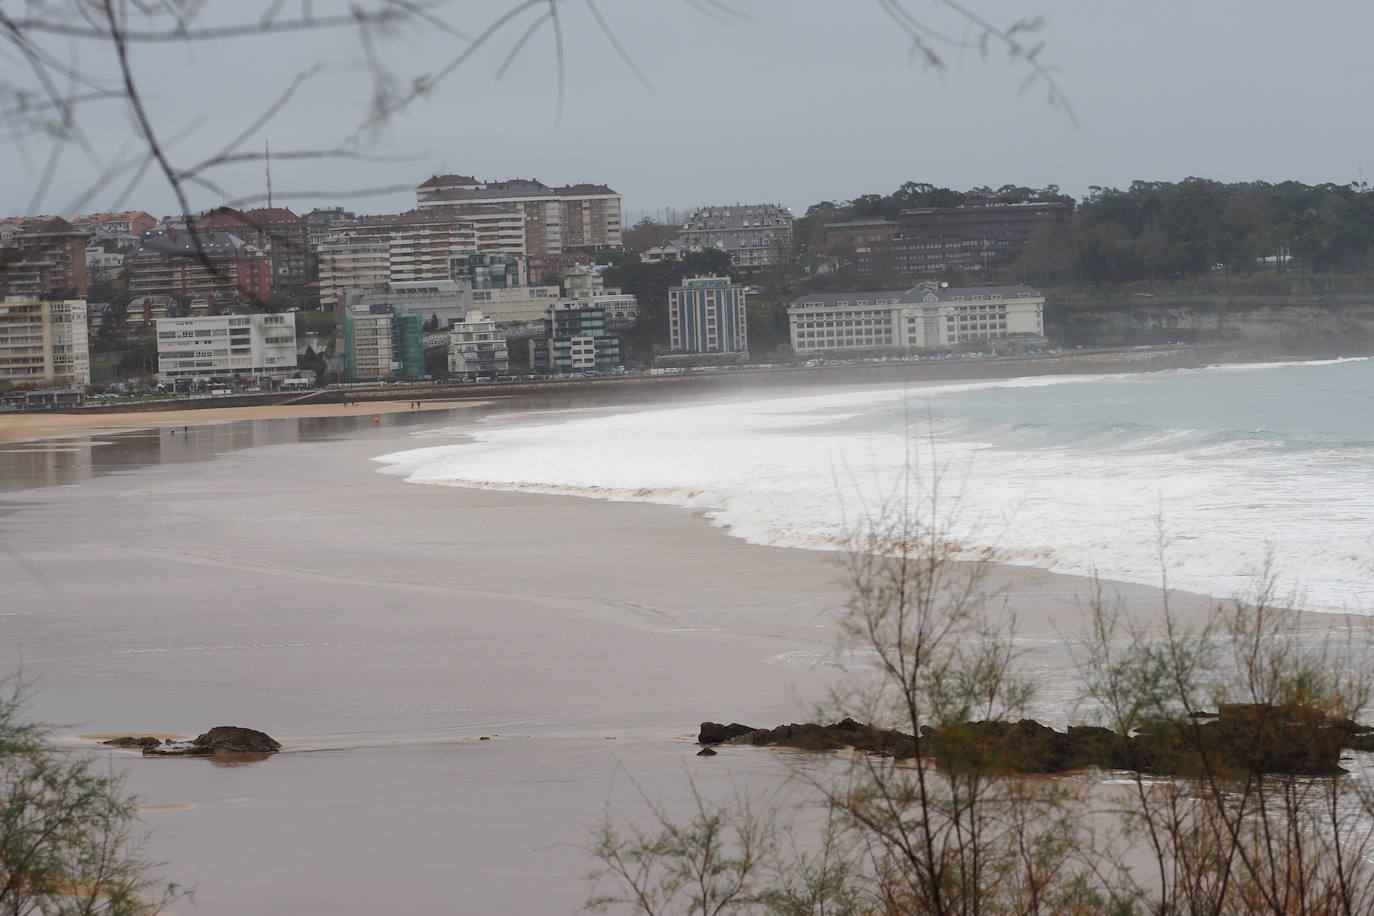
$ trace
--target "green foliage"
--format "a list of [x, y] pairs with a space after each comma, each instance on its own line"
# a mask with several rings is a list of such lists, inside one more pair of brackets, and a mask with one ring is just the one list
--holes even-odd
[[[862, 658], [861, 678], [833, 704], [866, 720], [920, 736], [914, 756], [857, 755], [794, 768], [812, 803], [829, 813], [825, 827], [800, 848], [788, 845], [783, 811], [805, 810], [806, 803], [770, 806], [763, 817], [740, 800], [718, 805], [699, 797], [685, 825], [654, 807], [654, 827], [639, 830], [609, 817], [588, 848], [597, 865], [591, 908], [623, 907], [638, 913], [895, 914], [1066, 916], [1253, 916], [1362, 916], [1374, 911], [1374, 790], [1362, 776], [1330, 775], [1342, 743], [1359, 731], [1351, 720], [1374, 699], [1368, 646], [1322, 640], [1299, 626], [1295, 613], [1274, 608], [1270, 587], [1204, 615], [1194, 630], [1182, 625], [1165, 593], [1153, 615], [1132, 619], [1100, 587], [1087, 603], [1087, 631], [1075, 648], [1086, 708], [1146, 756], [1103, 786], [1081, 778], [1024, 777], [994, 735], [1031, 700], [1031, 686], [1018, 671], [1013, 628], [986, 565], [950, 537], [949, 510], [918, 484], [854, 538], [846, 567], [851, 599], [841, 619], [843, 657]], [[912, 518], [907, 498], [929, 506], [927, 518]], [[1220, 709], [1213, 724], [1193, 712]], [[1303, 769], [1320, 755], [1328, 769]], [[1161, 762], [1168, 779], [1146, 775]]]
[[299, 311], [314, 311], [320, 308], [319, 294], [298, 292], [276, 292], [265, 301], [258, 304], [258, 309], [262, 311], [278, 313], [295, 309]]
[[433, 379], [447, 378], [449, 374], [448, 361], [449, 349], [445, 346], [425, 348], [424, 359], [425, 375]]
[[1038, 189], [1012, 185], [1005, 185], [995, 190], [985, 186], [963, 192], [926, 183], [909, 181], [888, 195], [868, 194], [843, 202], [824, 201], [811, 206], [794, 224], [794, 238], [798, 251], [816, 253], [822, 249], [824, 223], [879, 219], [896, 220], [905, 209], [946, 208], [980, 202], [1015, 203], [1038, 202], [1062, 202], [1072, 206], [1074, 201], [1053, 185]]
[[[1154, 283], [1215, 277], [1221, 272], [1244, 277], [1262, 271], [1281, 274], [1297, 268], [1309, 274], [1366, 273], [1374, 269], [1374, 195], [1362, 186], [1329, 184], [1309, 185], [1297, 181], [1227, 183], [1193, 177], [1176, 182], [1135, 181], [1125, 189], [1093, 186], [1067, 224], [1048, 227], [1032, 240], [1006, 272], [1009, 279], [1046, 284], [1078, 282], [1097, 284]], [[951, 207], [981, 202], [1016, 203], [1057, 201], [1075, 205], [1053, 185], [1038, 189], [1007, 185], [997, 189], [978, 187], [963, 192], [910, 181], [890, 195], [869, 194], [844, 202], [825, 201], [811, 206], [793, 227], [800, 252], [822, 253], [825, 223], [869, 219], [897, 220], [904, 209]], [[878, 288], [892, 285], [894, 278], [871, 278]], [[848, 290], [864, 278], [846, 277]]]
[[636, 296], [639, 316], [635, 326], [622, 335], [627, 360], [639, 363], [648, 363], [657, 349], [666, 349], [669, 342], [668, 288], [680, 284], [685, 277], [704, 275], [729, 276], [731, 271], [730, 256], [723, 251], [709, 249], [704, 251], [688, 253], [681, 261], [642, 262], [637, 254], [627, 252], [612, 258], [611, 265], [604, 273], [606, 285]]
[[790, 302], [775, 300], [751, 299], [746, 302], [746, 317], [751, 357], [755, 359], [788, 358], [792, 356], [787, 310]]
[[298, 365], [301, 370], [310, 370], [314, 372], [317, 383], [323, 384], [328, 370], [327, 361], [323, 355], [315, 351], [309, 344], [299, 360]]
[[88, 284], [87, 301], [94, 303], [107, 303], [121, 307], [125, 307], [131, 300], [130, 294], [124, 289], [111, 280], [98, 279], [92, 281]]
[[300, 335], [308, 334], [323, 335], [330, 334], [335, 332], [337, 325], [335, 314], [331, 311], [300, 311], [295, 314], [296, 331]]
[[156, 341], [144, 339], [137, 342], [119, 361], [116, 367], [116, 374], [121, 378], [152, 374], [158, 371], [158, 359]]
[[49, 914], [82, 914], [86, 916], [152, 916], [179, 893], [175, 886], [160, 886], [148, 876], [150, 864], [138, 856], [136, 801], [124, 792], [119, 777], [99, 774], [91, 758], [56, 748], [44, 727], [23, 721], [24, 693], [11, 679], [0, 697], [0, 911], [13, 916], [45, 916]]

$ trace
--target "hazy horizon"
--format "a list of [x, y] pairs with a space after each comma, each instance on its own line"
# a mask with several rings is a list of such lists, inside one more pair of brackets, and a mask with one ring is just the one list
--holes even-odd
[[[953, 187], [1056, 184], [1077, 198], [1094, 185], [1124, 187], [1134, 180], [1218, 179], [1349, 183], [1360, 179], [1374, 145], [1374, 128], [1354, 114], [1374, 65], [1361, 47], [1374, 22], [1374, 9], [1324, 2], [1297, 11], [1274, 2], [1082, 7], [1067, 0], [1048, 0], [1026, 7], [984, 0], [974, 8], [1002, 26], [1023, 15], [1044, 14], [1042, 61], [1052, 66], [1075, 117], [1046, 103], [1043, 85], [1018, 89], [1027, 70], [1002, 53], [941, 44], [948, 68], [939, 73], [908, 61], [908, 41], [877, 5], [738, 0], [747, 20], [713, 12], [714, 6], [602, 0], [599, 9], [652, 87], [646, 90], [599, 28], [589, 6], [565, 4], [567, 75], [562, 123], [554, 124], [558, 96], [552, 37], [545, 28], [532, 37], [501, 79], [494, 78], [533, 14], [498, 35], [415, 106], [351, 144], [369, 94], [365, 56], [350, 32], [306, 32], [192, 44], [177, 42], [136, 45], [135, 65], [154, 118], [183, 164], [211, 154], [254, 122], [300, 71], [321, 64], [295, 97], [241, 148], [255, 153], [272, 143], [273, 202], [301, 211], [338, 204], [361, 213], [394, 212], [414, 205], [413, 187], [434, 173], [456, 172], [488, 179], [534, 176], [550, 184], [604, 182], [622, 194], [627, 217], [710, 204], [774, 202], [801, 214], [810, 203], [892, 191], [908, 179]], [[76, 200], [106, 165], [128, 156], [135, 138], [123, 103], [105, 102], [83, 109], [81, 124], [90, 151], [75, 143], [62, 150], [46, 194], [39, 195], [51, 147], [33, 137], [4, 146], [4, 214], [143, 209], [160, 216], [180, 210], [164, 180], [150, 172], [127, 193], [128, 172], [84, 201]], [[401, 84], [444, 67], [465, 44], [435, 28], [411, 25], [381, 39], [376, 54]], [[263, 193], [262, 162], [248, 162], [215, 172], [219, 188], [188, 188], [193, 210]], [[440, 12], [475, 33], [514, 5], [508, 0], [480, 0]], [[340, 146], [370, 158], [291, 160], [288, 151]], [[930, 25], [968, 37], [938, 4], [912, 6]], [[64, 46], [88, 68], [114, 74], [89, 44]], [[347, 193], [382, 186], [391, 191], [364, 197]]]

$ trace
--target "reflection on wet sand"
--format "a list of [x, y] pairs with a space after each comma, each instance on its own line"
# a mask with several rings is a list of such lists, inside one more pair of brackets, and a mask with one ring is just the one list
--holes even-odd
[[427, 411], [422, 414], [382, 413], [377, 423], [369, 416], [262, 419], [95, 434], [85, 437], [13, 443], [0, 449], [0, 492], [76, 484], [89, 479], [132, 471], [153, 465], [206, 461], [231, 451], [254, 447], [329, 440], [364, 429], [404, 427], [436, 422], [437, 411]]

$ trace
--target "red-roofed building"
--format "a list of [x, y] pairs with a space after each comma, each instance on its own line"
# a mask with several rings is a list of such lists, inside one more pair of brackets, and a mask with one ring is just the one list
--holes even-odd
[[274, 293], [301, 289], [308, 280], [310, 261], [309, 226], [305, 220], [287, 208], [276, 207], [239, 210], [227, 207], [219, 207], [202, 214], [191, 222], [202, 233], [226, 232], [236, 236], [267, 253], [271, 261], [271, 289]]
[[86, 256], [87, 234], [60, 217], [45, 216], [29, 218], [18, 217], [1, 220], [7, 231], [0, 233], [0, 298], [7, 296], [26, 296], [38, 299], [64, 298], [83, 299], [87, 296]]
[[125, 211], [114, 213], [97, 213], [82, 215], [71, 220], [73, 226], [96, 236], [103, 235], [130, 236], [137, 239], [157, 225], [158, 219], [143, 211]]
[[270, 261], [267, 255], [235, 233], [221, 231], [193, 233], [168, 225], [146, 234], [141, 246], [126, 257], [125, 264], [129, 291], [135, 299], [164, 296], [181, 296], [224, 303], [265, 300], [270, 294]]

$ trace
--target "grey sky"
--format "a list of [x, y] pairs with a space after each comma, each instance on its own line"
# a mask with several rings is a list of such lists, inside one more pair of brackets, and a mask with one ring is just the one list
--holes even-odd
[[[1079, 124], [1046, 104], [1041, 86], [1017, 91], [1026, 70], [995, 49], [988, 57], [947, 47], [948, 69], [942, 75], [908, 63], [906, 40], [873, 0], [732, 0], [751, 20], [724, 25], [683, 0], [599, 0], [600, 7], [657, 91], [652, 96], [617, 57], [581, 0], [566, 0], [568, 74], [563, 122], [556, 129], [553, 39], [547, 30], [533, 37], [502, 80], [493, 77], [524, 26], [502, 33], [424, 99], [359, 146], [360, 151], [394, 161], [274, 161], [274, 201], [302, 211], [335, 202], [361, 212], [391, 212], [414, 204], [409, 190], [367, 198], [308, 199], [295, 193], [414, 185], [435, 172], [454, 171], [488, 178], [537, 177], [549, 183], [604, 182], [622, 192], [629, 213], [709, 203], [777, 201], [800, 213], [812, 202], [890, 191], [907, 179], [952, 186], [1055, 183], [1076, 196], [1093, 184], [1124, 186], [1134, 179], [1214, 178], [1350, 182], [1362, 164], [1374, 170], [1374, 126], [1365, 115], [1374, 62], [1366, 47], [1374, 28], [1374, 5], [1326, 0], [1299, 5], [1273, 0], [1123, 2], [967, 0], [997, 24], [1031, 13], [1045, 14], [1043, 59], [1055, 65]], [[184, 136], [172, 148], [183, 163], [208, 154], [251, 122], [298, 72], [316, 61], [324, 66], [293, 102], [245, 148], [259, 151], [266, 136], [275, 151], [334, 146], [352, 134], [366, 107], [369, 86], [359, 45], [346, 31], [188, 45], [138, 46], [138, 69], [160, 129]], [[379, 56], [403, 79], [441, 68], [463, 44], [430, 27], [409, 28], [385, 38]], [[49, 149], [43, 142], [0, 145], [0, 212], [19, 215], [29, 207]], [[82, 152], [69, 148], [37, 210], [72, 214], [73, 197], [98, 174]], [[164, 182], [152, 174], [122, 201], [114, 181], [80, 210], [137, 207], [163, 216], [176, 208]], [[83, 123], [99, 157], [109, 162], [132, 139], [126, 111], [111, 105], [89, 111]], [[455, 0], [445, 17], [475, 33], [513, 0]], [[261, 193], [260, 163], [214, 173], [231, 198]], [[931, 0], [907, 0], [932, 25], [963, 35], [954, 18]], [[192, 189], [194, 208], [221, 203], [214, 190]], [[214, 16], [257, 5], [212, 3]], [[88, 48], [58, 46], [97, 66]]]

